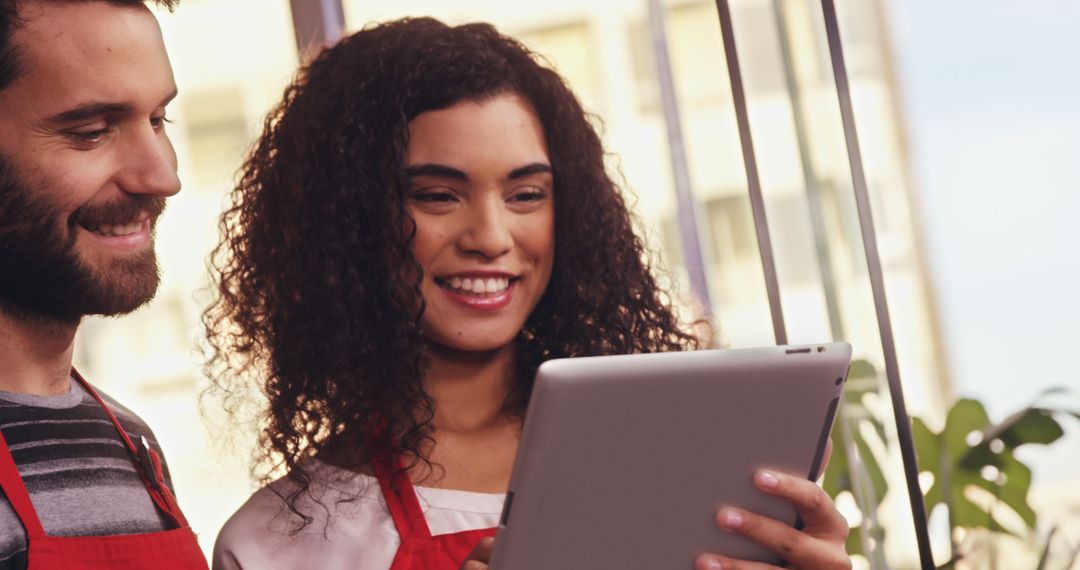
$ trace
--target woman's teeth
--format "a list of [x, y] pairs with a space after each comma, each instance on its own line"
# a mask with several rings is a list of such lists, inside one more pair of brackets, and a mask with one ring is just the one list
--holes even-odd
[[485, 294], [501, 293], [509, 287], [510, 282], [510, 278], [466, 278], [454, 277], [444, 281], [443, 284], [449, 289], [458, 293]]
[[84, 226], [87, 230], [100, 235], [116, 237], [131, 235], [139, 232], [143, 226], [143, 222], [128, 224], [101, 224], [93, 227], [89, 226]]

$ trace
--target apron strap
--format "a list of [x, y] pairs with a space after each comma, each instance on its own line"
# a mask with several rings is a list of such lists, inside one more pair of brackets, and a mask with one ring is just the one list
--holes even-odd
[[430, 538], [431, 534], [407, 470], [403, 466], [398, 456], [391, 452], [376, 454], [372, 464], [386, 502], [402, 542], [412, 539], [422, 538]]
[[29, 493], [21, 477], [6, 441], [0, 432], [0, 486], [10, 504], [26, 530], [28, 541], [47, 536], [30, 499]]
[[160, 457], [149, 445], [143, 437], [142, 450], [136, 447], [113, 413], [100, 396], [92, 387], [76, 370], [72, 368], [72, 374], [75, 379], [99, 404], [113, 424], [129, 452], [129, 457], [157, 508], [166, 515], [181, 529], [189, 526], [180, 509], [176, 500], [164, 482], [163, 470]]

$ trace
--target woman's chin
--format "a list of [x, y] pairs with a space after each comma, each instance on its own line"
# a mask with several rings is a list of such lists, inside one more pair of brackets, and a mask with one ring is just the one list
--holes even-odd
[[461, 355], [472, 354], [477, 356], [488, 355], [512, 349], [514, 339], [517, 334], [507, 335], [485, 335], [481, 336], [461, 334], [432, 334], [426, 333], [430, 351], [437, 353], [451, 354], [456, 353]]

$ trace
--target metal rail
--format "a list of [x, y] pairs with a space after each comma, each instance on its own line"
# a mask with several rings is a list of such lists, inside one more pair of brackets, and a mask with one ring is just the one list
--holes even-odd
[[762, 263], [776, 345], [787, 345], [787, 336], [773, 251], [750, 128], [745, 92], [735, 42], [733, 24], [728, 0], [716, 0], [723, 39], [724, 51], [728, 69], [748, 186], [759, 251]]
[[707, 278], [700, 239], [700, 234], [681, 125], [681, 121], [669, 55], [664, 13], [660, 0], [648, 0], [650, 31], [669, 149], [670, 159], [676, 193], [679, 227], [684, 263], [687, 269], [692, 291], [698, 303], [707, 314], [711, 314], [713, 309], [710, 298]]
[[840, 36], [837, 15], [833, 0], [821, 0], [833, 72], [836, 85], [864, 248], [880, 334], [892, 404], [922, 568], [928, 570], [935, 568], [929, 541], [926, 508], [918, 478], [919, 470], [912, 436], [911, 423], [904, 400], [893, 332], [887, 303], [882, 266], [878, 250], [870, 200], [858, 139], [849, 84]]

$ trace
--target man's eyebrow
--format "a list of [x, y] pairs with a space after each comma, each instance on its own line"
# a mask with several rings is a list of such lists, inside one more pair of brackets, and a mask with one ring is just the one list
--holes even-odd
[[[52, 116], [45, 120], [48, 124], [60, 125], [83, 121], [107, 115], [130, 113], [135, 108], [129, 103], [107, 102], [88, 102]], [[178, 90], [174, 89], [171, 93], [164, 98], [159, 106], [163, 107], [169, 104], [178, 94]]]
[[468, 176], [461, 170], [444, 165], [438, 164], [431, 163], [407, 167], [405, 170], [406, 175], [411, 178], [413, 177], [428, 176], [463, 181], [468, 181]]
[[50, 124], [59, 125], [67, 124], [86, 120], [112, 114], [120, 114], [127, 113], [132, 111], [132, 105], [125, 103], [116, 103], [88, 102], [49, 117], [46, 122]]
[[517, 168], [511, 171], [508, 176], [508, 180], [515, 180], [542, 173], [553, 173], [552, 169], [549, 164], [541, 163], [533, 163]]

